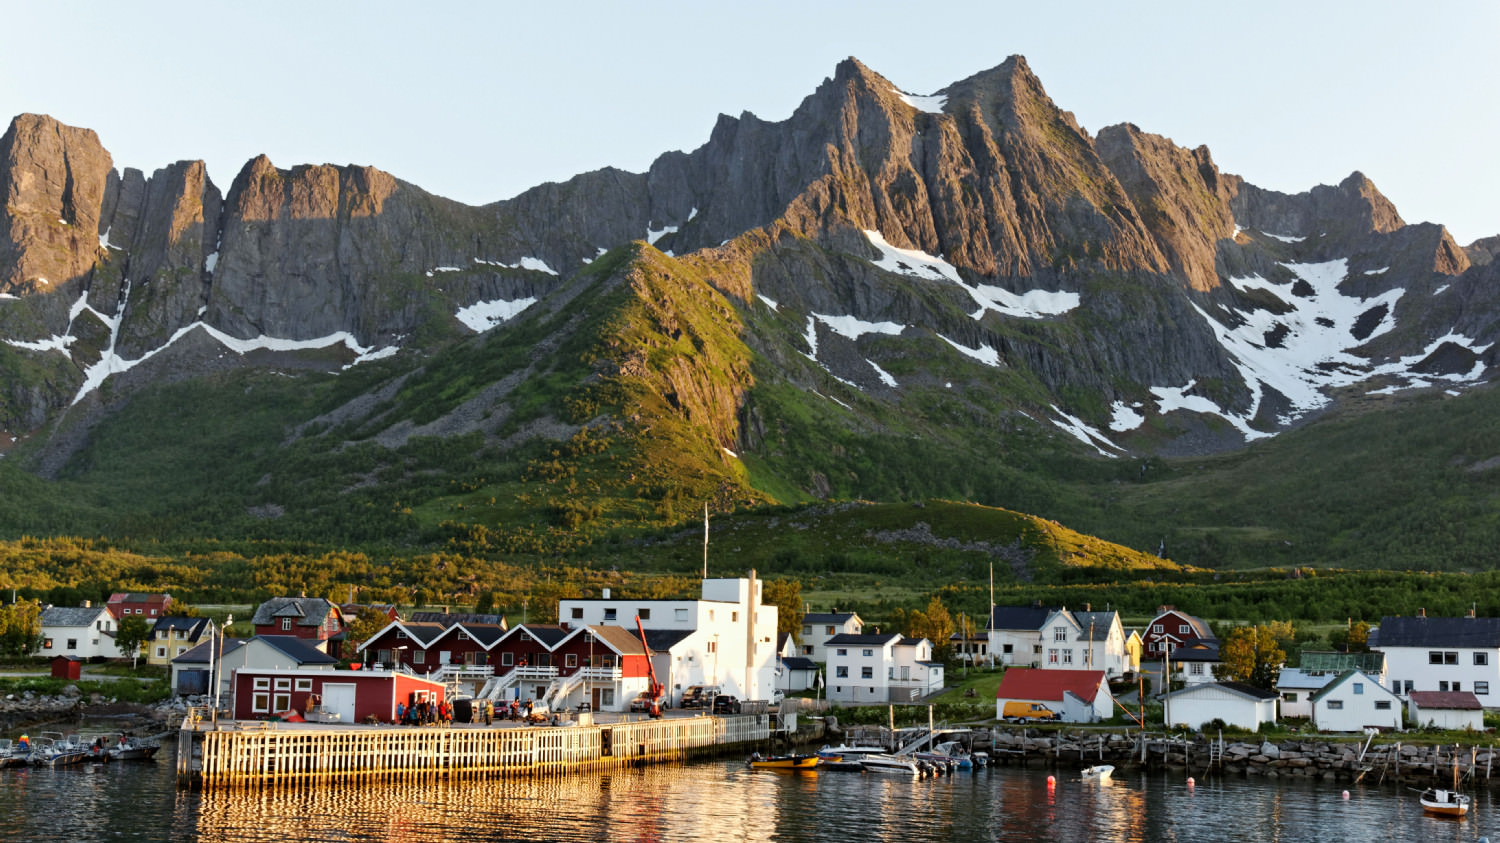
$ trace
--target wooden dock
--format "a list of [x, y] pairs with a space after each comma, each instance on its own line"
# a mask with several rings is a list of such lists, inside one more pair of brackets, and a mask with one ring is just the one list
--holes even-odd
[[584, 726], [492, 727], [468, 726], [428, 727], [303, 724], [221, 721], [215, 724], [185, 720], [178, 736], [176, 768], [179, 787], [222, 787], [300, 784], [340, 780], [392, 780], [438, 777], [543, 775], [598, 771], [624, 766], [685, 760], [763, 744], [771, 738], [771, 717], [761, 715], [681, 717]]

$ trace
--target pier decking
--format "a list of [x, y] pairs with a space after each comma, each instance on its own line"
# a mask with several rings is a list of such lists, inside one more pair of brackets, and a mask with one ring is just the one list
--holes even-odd
[[762, 743], [771, 737], [771, 718], [763, 714], [724, 717], [714, 716], [683, 717], [581, 726], [496, 727], [423, 727], [305, 724], [222, 721], [215, 724], [185, 720], [179, 733], [176, 770], [179, 787], [221, 787], [325, 781], [479, 775], [494, 776], [557, 774], [600, 770], [627, 765], [676, 761]]

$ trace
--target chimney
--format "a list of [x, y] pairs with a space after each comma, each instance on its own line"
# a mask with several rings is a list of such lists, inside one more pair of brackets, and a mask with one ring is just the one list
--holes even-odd
[[92, 606], [91, 600], [83, 600], [81, 604], [81, 608], [91, 608]]
[[607, 587], [601, 589], [601, 599], [608, 600], [611, 596], [611, 589]]
[[1091, 603], [1087, 602], [1085, 604], [1085, 612], [1091, 612]]
[[1425, 618], [1426, 617], [1425, 612], [1425, 607], [1424, 607], [1419, 610], [1419, 617]]

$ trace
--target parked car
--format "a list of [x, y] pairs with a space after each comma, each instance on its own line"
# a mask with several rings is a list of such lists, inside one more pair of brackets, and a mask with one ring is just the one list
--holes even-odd
[[700, 709], [709, 708], [719, 692], [719, 688], [715, 686], [695, 686], [688, 687], [683, 693], [680, 704], [681, 709]]
[[1004, 705], [1002, 712], [1002, 719], [1014, 722], [1022, 722], [1060, 719], [1060, 715], [1052, 711], [1041, 703], [1018, 701], [1007, 701]]
[[739, 699], [731, 695], [725, 695], [721, 694], [714, 697], [712, 704], [712, 712], [715, 714], [736, 714], [741, 712], [741, 703]]
[[[631, 701], [629, 708], [630, 712], [650, 712], [653, 698], [648, 691], [644, 691]], [[653, 699], [661, 710], [670, 709], [670, 699], [668, 696], [663, 695]]]

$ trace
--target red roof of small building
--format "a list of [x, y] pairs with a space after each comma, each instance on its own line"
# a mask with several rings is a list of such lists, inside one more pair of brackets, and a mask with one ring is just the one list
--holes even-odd
[[996, 699], [1009, 699], [1062, 701], [1066, 692], [1072, 692], [1075, 696], [1092, 703], [1105, 680], [1105, 671], [1023, 668], [1016, 667], [1006, 670], [996, 694]]
[[1435, 709], [1482, 710], [1482, 706], [1474, 693], [1466, 691], [1459, 692], [1449, 691], [1410, 691], [1407, 696], [1420, 708]]

